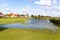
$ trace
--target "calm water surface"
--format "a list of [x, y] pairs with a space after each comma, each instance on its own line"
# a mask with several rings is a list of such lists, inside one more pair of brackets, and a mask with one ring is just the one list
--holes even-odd
[[31, 19], [29, 20], [23, 24], [17, 23], [11, 24], [1, 25], [1, 27], [12, 28], [37, 28], [46, 29], [44, 28], [51, 29], [56, 29], [58, 27], [54, 25], [54, 24], [47, 20], [41, 20], [35, 19]]

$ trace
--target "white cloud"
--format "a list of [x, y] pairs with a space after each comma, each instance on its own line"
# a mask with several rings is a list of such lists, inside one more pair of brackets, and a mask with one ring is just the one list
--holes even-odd
[[57, 0], [53, 0], [53, 4], [56, 4], [57, 2]]
[[28, 4], [26, 7], [21, 10], [21, 12], [25, 13], [29, 12], [30, 8], [30, 6]]
[[7, 4], [3, 4], [4, 8], [5, 7], [9, 6]]
[[42, 5], [51, 5], [51, 0], [42, 0], [38, 1], [35, 1], [35, 4]]
[[50, 16], [52, 13], [52, 16], [56, 16], [60, 15], [60, 6], [54, 6], [50, 7], [52, 6], [48, 6], [44, 8], [48, 10], [45, 11], [49, 12]]
[[58, 7], [52, 7], [55, 8], [56, 10], [60, 10], [60, 6], [56, 6]]
[[10, 10], [10, 8], [6, 8], [6, 10]]
[[5, 8], [5, 11], [9, 12], [13, 11], [9, 8]]
[[47, 9], [48, 10], [60, 10], [60, 7], [55, 5], [57, 4], [57, 0], [41, 0], [33, 2], [38, 5], [41, 5], [42, 7]]
[[28, 6], [27, 4], [26, 9], [29, 10], [30, 8], [29, 4]]
[[49, 10], [54, 10], [52, 9], [56, 10], [60, 10], [60, 6], [51, 6], [53, 7], [49, 6], [44, 8], [47, 8]]
[[15, 11], [18, 11], [18, 9], [16, 8], [12, 9]]

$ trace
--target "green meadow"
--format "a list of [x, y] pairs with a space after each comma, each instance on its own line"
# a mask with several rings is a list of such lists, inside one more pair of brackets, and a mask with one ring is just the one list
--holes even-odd
[[[22, 28], [13, 28], [1, 29], [0, 27], [0, 40], [60, 40], [60, 31], [59, 33], [60, 29], [60, 28], [56, 30], [43, 29], [34, 29]], [[13, 23], [23, 23], [29, 19], [27, 18], [0, 18], [0, 24], [4, 24]]]
[[15, 23], [25, 23], [23, 22], [27, 21], [28, 18], [0, 18], [0, 24], [4, 24]]
[[51, 30], [43, 29], [45, 30], [39, 29], [16, 29], [18, 28], [14, 29], [10, 28], [12, 29], [6, 29], [0, 32], [0, 40], [60, 40], [60, 32], [58, 32]]

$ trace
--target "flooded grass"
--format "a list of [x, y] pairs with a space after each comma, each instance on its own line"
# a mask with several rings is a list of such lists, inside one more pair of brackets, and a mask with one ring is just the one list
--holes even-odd
[[18, 28], [14, 29], [8, 29], [1, 32], [0, 33], [0, 40], [60, 40], [60, 33], [56, 32], [55, 32], [51, 30], [43, 29], [45, 30], [39, 29], [19, 29], [21, 28], [17, 29]]

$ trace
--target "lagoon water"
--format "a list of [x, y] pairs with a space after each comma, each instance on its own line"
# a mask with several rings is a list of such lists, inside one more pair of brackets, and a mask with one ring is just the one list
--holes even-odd
[[35, 28], [48, 29], [56, 29], [58, 27], [54, 25], [54, 24], [47, 20], [41, 20], [35, 19], [31, 19], [26, 22], [22, 24], [21, 23], [17, 23], [11, 24], [1, 25], [1, 27], [12, 28]]

